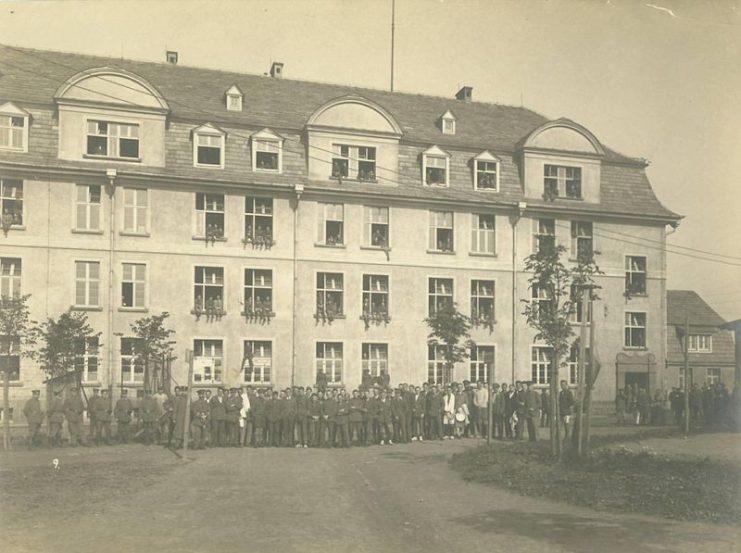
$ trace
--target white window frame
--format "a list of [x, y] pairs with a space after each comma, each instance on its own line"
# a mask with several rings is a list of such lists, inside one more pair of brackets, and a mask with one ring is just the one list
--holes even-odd
[[236, 111], [240, 112], [243, 111], [243, 94], [240, 89], [236, 85], [232, 85], [225, 93], [225, 106], [228, 111]]
[[[223, 193], [200, 192], [196, 192], [194, 196], [194, 237], [202, 239], [207, 237], [208, 225], [213, 223], [208, 223], [209, 215], [221, 215], [222, 224], [221, 235], [216, 237], [217, 240], [226, 238], [226, 223], [227, 219], [226, 214], [227, 209], [226, 200], [227, 196]], [[199, 196], [202, 196], [202, 208], [198, 209]], [[218, 209], [218, 201], [215, 197], [221, 197], [221, 210]]]
[[[578, 342], [575, 341], [570, 347], [568, 361], [567, 359], [568, 377], [568, 382], [570, 386], [576, 386], [578, 383], [579, 348]], [[588, 367], [590, 359], [590, 350], [588, 346], [585, 349], [585, 367]]]
[[[23, 179], [0, 178], [0, 217], [2, 217], [2, 227], [6, 229], [6, 223], [5, 219], [7, 210], [12, 222], [7, 228], [24, 228], [25, 219], [25, 208], [24, 193], [25, 183]], [[14, 191], [12, 196], [8, 191], [12, 189]], [[18, 221], [18, 212], [20, 211], [20, 223]], [[13, 206], [12, 213], [10, 205]], [[20, 204], [20, 210], [18, 208], [18, 204]]]
[[[274, 365], [273, 361], [274, 343], [273, 339], [243, 339], [243, 382], [248, 384], [257, 385], [267, 385], [272, 383]], [[248, 369], [247, 352], [248, 348], [251, 348], [253, 369], [251, 374]]]
[[[282, 174], [283, 170], [283, 148], [284, 140], [281, 136], [266, 128], [254, 134], [250, 137], [252, 169], [255, 172], [261, 172], [277, 174]], [[260, 167], [258, 163], [258, 153], [277, 154], [277, 167], [274, 169], [266, 167]]]
[[557, 243], [556, 238], [556, 220], [552, 218], [535, 218], [533, 221], [533, 235], [532, 252], [537, 253], [540, 249], [540, 240], [551, 236], [554, 247]]
[[[364, 247], [371, 248], [386, 249], [390, 249], [390, 216], [391, 218], [390, 208], [386, 206], [363, 206], [364, 213], [363, 226], [363, 241]], [[376, 227], [385, 227], [385, 247], [382, 239], [379, 244], [374, 244], [375, 239], [374, 234], [374, 230], [382, 230]]]
[[[363, 373], [367, 370], [370, 376], [375, 378], [381, 376], [381, 371], [385, 371], [386, 374], [390, 374], [389, 367], [389, 344], [386, 342], [362, 342], [361, 347], [361, 366]], [[383, 355], [379, 356], [373, 354], [384, 353], [385, 349], [385, 358]]]
[[[481, 344], [477, 343], [471, 350], [469, 362], [469, 376], [472, 383], [482, 380], [487, 384], [490, 378], [495, 378], [496, 358], [496, 346], [492, 344]], [[479, 350], [487, 350], [492, 349], [492, 364], [486, 363], [486, 358], [479, 358]]]
[[[193, 340], [193, 383], [196, 385], [208, 385], [219, 384], [223, 382], [225, 374], [226, 360], [226, 350], [224, 338], [218, 337], [195, 337]], [[197, 355], [198, 347], [199, 342], [201, 346], [201, 355]], [[220, 343], [221, 355], [217, 356], [218, 344]], [[210, 368], [210, 376], [207, 378], [206, 368]]]
[[[481, 255], [496, 255], [497, 250], [496, 245], [496, 215], [492, 213], [471, 213], [471, 249], [470, 253]], [[481, 228], [481, 217], [492, 218], [492, 228]]]
[[450, 110], [447, 110], [440, 118], [440, 129], [442, 134], [449, 135], [456, 135], [456, 118]]
[[[147, 235], [149, 230], [150, 198], [150, 190], [146, 188], [128, 187], [123, 187], [123, 194], [122, 233], [128, 234]], [[127, 227], [127, 219], [131, 220], [131, 225]]]
[[446, 364], [444, 355], [445, 351], [444, 346], [440, 345], [434, 345], [428, 344], [427, 347], [428, 351], [427, 356], [427, 383], [431, 382], [436, 385], [442, 385], [445, 380], [445, 374]]
[[[80, 231], [92, 231], [97, 232], [102, 230], [103, 224], [103, 195], [104, 191], [102, 185], [75, 184], [75, 230]], [[97, 188], [98, 202], [93, 201], [93, 192]], [[97, 226], [93, 224], [93, 218], [97, 218]], [[80, 194], [84, 194], [84, 199], [80, 199]], [[81, 219], [81, 209], [83, 214]]]
[[[10, 151], [22, 153], [28, 152], [29, 140], [29, 132], [30, 114], [10, 101], [0, 106], [0, 150]], [[13, 136], [20, 134], [21, 145], [14, 145]], [[8, 141], [8, 145], [2, 145], [2, 137], [7, 132]], [[18, 119], [22, 120], [22, 126], [17, 126]], [[16, 132], [18, 128], [23, 128], [20, 133]]]
[[0, 258], [0, 299], [13, 298], [20, 298], [22, 294], [22, 277], [23, 259], [19, 257], [4, 256]]
[[[570, 225], [571, 243], [571, 255], [573, 259], [578, 259], [579, 251], [579, 245], [582, 241], [591, 243], [590, 254], [593, 255], [595, 250], [594, 225], [593, 221], [573, 220]], [[589, 227], [589, 234], [580, 234], [580, 230]]]
[[[327, 377], [327, 383], [331, 385], [334, 384], [342, 384], [344, 375], [344, 342], [340, 341], [315, 341], [315, 371], [323, 370]], [[336, 353], [339, 352], [339, 357]]]
[[[101, 262], [97, 260], [76, 259], [74, 262], [74, 271], [73, 276], [74, 280], [73, 293], [73, 301], [72, 305], [76, 308], [100, 308], [101, 304]], [[78, 293], [78, 286], [84, 286], [84, 295], [85, 303], [77, 303]], [[82, 278], [77, 276], [78, 264], [84, 264], [85, 268], [85, 274]], [[91, 267], [97, 264], [98, 274], [97, 278], [91, 278]], [[97, 283], [97, 294], [94, 299], [92, 296], [93, 283]]]
[[[16, 337], [11, 339], [6, 335], [0, 335], [0, 342], [1, 346], [0, 353], [0, 368], [3, 372], [6, 367], [10, 369], [8, 372], [8, 378], [10, 382], [20, 382], [21, 360], [20, 338]], [[8, 351], [4, 351], [7, 346]]]
[[[339, 293], [340, 301], [339, 310], [332, 315], [335, 317], [344, 317], [345, 313], [345, 276], [344, 272], [336, 271], [316, 271], [315, 276], [316, 291], [315, 298], [315, 309], [318, 315], [320, 302], [318, 301], [321, 297], [323, 307], [326, 313], [328, 299], [330, 294], [335, 294]], [[332, 275], [339, 277], [339, 287], [333, 287], [329, 287], [327, 283], [327, 278]]]
[[[141, 161], [141, 141], [139, 124], [131, 121], [125, 121], [107, 120], [91, 117], [86, 119], [85, 124], [84, 157], [96, 159], [110, 159], [118, 161]], [[89, 139], [92, 138], [105, 138], [106, 142], [106, 154], [90, 153]], [[121, 156], [121, 140], [136, 141], [137, 149], [137, 156]], [[91, 132], [91, 126], [103, 124], [107, 126], [106, 134], [100, 134], [100, 132]]]
[[[624, 321], [623, 325], [624, 331], [624, 349], [637, 349], [642, 350], [647, 349], [648, 335], [647, 337], [648, 323], [648, 319], [646, 311], [624, 311]], [[636, 345], [632, 343], [632, 331], [635, 329], [643, 329], [643, 345]], [[633, 324], [631, 316], [634, 315], [643, 315], [643, 325]], [[631, 331], [630, 340], [627, 339], [629, 331]]]
[[[444, 306], [440, 300], [448, 299], [451, 305], [455, 303], [455, 279], [452, 277], [436, 276], [428, 276], [427, 298], [428, 300], [427, 312], [429, 317], [432, 317], [437, 311], [437, 309], [444, 307]], [[442, 283], [437, 281], [449, 281], [450, 287], [449, 293], [444, 287], [440, 289], [439, 284], [444, 285], [448, 283]]]
[[[193, 131], [193, 163], [194, 167], [202, 168], [223, 169], [225, 166], [225, 145], [226, 133], [211, 125], [205, 125], [198, 128]], [[203, 163], [198, 161], [198, 150], [200, 146], [212, 148], [220, 148], [219, 164]], [[201, 144], [201, 137], [207, 142], [210, 142], [206, 144]], [[216, 144], [218, 141], [218, 147]]]
[[[445, 211], [429, 210], [429, 217], [428, 251], [433, 252], [455, 253], [455, 213], [452, 211]], [[446, 230], [450, 231], [450, 248], [441, 249], [439, 245], [441, 241], [437, 232], [441, 230]], [[450, 216], [450, 222], [449, 227], [445, 220]]]
[[263, 228], [267, 223], [269, 226], [269, 235], [262, 234], [262, 239], [268, 238], [270, 242], [274, 241], [275, 234], [274, 216], [275, 206], [275, 202], [273, 198], [260, 196], [245, 196], [244, 231], [244, 239], [249, 242], [256, 243], [256, 233], [259, 228]]
[[710, 385], [714, 385], [722, 382], [722, 372], [721, 368], [715, 367], [707, 367], [706, 370], [706, 380], [705, 378], [706, 383]]
[[[264, 296], [266, 290], [269, 297], [269, 302], [268, 309], [271, 314], [274, 310], [274, 271], [270, 268], [265, 268], [252, 266], [243, 268], [243, 300], [245, 313], [255, 312], [257, 306], [256, 298]], [[268, 273], [269, 284], [266, 284], [265, 278], [258, 280], [255, 276], [267, 276], [265, 275], [258, 275], [258, 273]], [[252, 284], [248, 284], [248, 274], [252, 271]]]
[[[450, 168], [450, 155], [435, 146], [422, 154], [422, 185], [429, 187], [448, 187], [450, 182], [449, 176]], [[427, 172], [427, 168], [434, 169], [443, 169], [445, 177], [442, 183], [438, 182], [432, 183], [428, 183]]]
[[[564, 199], [580, 200], [583, 199], [583, 189], [582, 166], [577, 166], [563, 165], [546, 163], [543, 167], [543, 174], [544, 194], [550, 185], [555, 184], [556, 197]], [[568, 193], [572, 183], [578, 182], [578, 186], [579, 192], [578, 196]], [[555, 175], [547, 174], [555, 168]], [[573, 173], [571, 176], [568, 175], [569, 171]], [[578, 179], [574, 178], [578, 173]]]
[[[140, 360], [135, 352], [136, 343], [142, 339], [136, 337], [122, 336], [119, 343], [119, 347], [121, 379], [124, 384], [131, 386], [141, 386], [144, 382], [144, 363]], [[124, 353], [124, 340], [131, 344], [132, 348], [132, 353]], [[128, 371], [124, 366], [128, 365]]]
[[[473, 172], [472, 176], [473, 180], [473, 186], [475, 190], [487, 192], [499, 192], [500, 182], [501, 160], [488, 151], [484, 151], [473, 158]], [[480, 177], [486, 177], [490, 182], [493, 181], [493, 186], [480, 186]], [[489, 166], [493, 165], [493, 169]]]
[[[79, 342], [75, 344], [75, 348], [76, 354], [74, 364], [77, 371], [81, 362], [82, 368], [81, 376], [82, 381], [88, 383], [101, 381], [101, 371], [100, 342], [98, 337], [85, 338], [83, 352], [79, 354], [78, 349]], [[90, 362], [95, 358], [95, 378], [90, 378]], [[95, 348], [93, 352], [93, 347]]]
[[[630, 292], [630, 296], [643, 296], [647, 295], [648, 288], [647, 259], [646, 255], [625, 255], [625, 291], [626, 293]], [[642, 275], [643, 279], [643, 290], [637, 292], [633, 291], [630, 291], [630, 289], [634, 281], [634, 275]], [[643, 266], [643, 270], [633, 262], [636, 260], [642, 260]]]
[[[139, 261], [121, 261], [121, 303], [120, 308], [124, 310], [128, 309], [135, 310], [143, 310], [147, 309], [149, 302], [149, 288], [148, 284], [149, 268], [147, 262]], [[128, 306], [123, 305], [124, 289], [124, 284], [130, 284], [132, 289], [132, 305]], [[131, 274], [130, 278], [127, 278], [127, 267], [130, 267]], [[138, 269], [143, 271], [143, 278], [138, 278], [142, 275], [137, 275]], [[141, 304], [137, 304], [137, 295], [141, 300]]]
[[552, 350], [549, 346], [537, 345], [531, 345], [531, 379], [536, 386], [547, 386], [552, 375]]
[[[222, 315], [227, 311], [226, 295], [227, 291], [226, 286], [226, 270], [224, 266], [216, 265], [193, 265], [193, 294], [192, 299], [193, 311], [197, 313], [206, 313], [206, 303], [207, 301], [206, 292], [208, 288], [220, 288], [221, 292], [220, 296], [222, 303]], [[218, 277], [217, 273], [212, 273], [217, 276], [207, 283], [207, 274], [206, 269], [211, 270], [221, 270], [221, 283], [217, 282]], [[198, 277], [196, 272], [200, 270], [203, 277], [203, 283], [197, 283]], [[197, 305], [196, 297], [199, 291], [202, 301], [202, 306]]]
[[[570, 292], [572, 296], [572, 304], [573, 308], [569, 318], [570, 322], [576, 324], [581, 324], [584, 311], [581, 293], [577, 290], [576, 286], [572, 285]], [[593, 300], [589, 299], [586, 320], [587, 323], [591, 322], [593, 307]]]
[[[361, 278], [362, 285], [361, 313], [365, 316], [371, 316], [378, 315], [388, 317], [390, 312], [390, 281], [391, 279], [389, 274], [363, 273]], [[373, 279], [386, 279], [386, 290], [378, 289], [378, 286], [374, 286], [374, 282], [380, 282]], [[383, 303], [385, 306], [385, 312], [383, 308], [376, 309], [374, 300], [379, 297], [383, 298]], [[366, 298], [368, 301], [368, 309], [366, 309]], [[366, 286], [366, 276], [368, 281]]]
[[[470, 281], [470, 296], [471, 318], [475, 320], [477, 319], [481, 319], [481, 308], [480, 306], [481, 300], [491, 300], [492, 305], [490, 314], [491, 322], [494, 323], [496, 319], [496, 279], [471, 278]], [[482, 295], [480, 283], [491, 284], [491, 295]], [[473, 315], [475, 311], [476, 316]]]
[[693, 333], [689, 335], [688, 352], [697, 353], [712, 353], [713, 349], [712, 342], [712, 334], [707, 334]]
[[[319, 202], [317, 205], [319, 213], [318, 222], [318, 245], [328, 246], [343, 247], [345, 244], [344, 205], [340, 203]], [[339, 240], [333, 239], [332, 243], [327, 243], [327, 227], [329, 223], [339, 224], [340, 233]]]
[[[332, 146], [332, 162], [330, 172], [330, 178], [339, 178], [361, 182], [377, 182], [378, 175], [377, 166], [377, 148], [374, 146], [369, 146], [353, 144], [334, 143]], [[339, 165], [347, 168], [346, 174], [343, 174], [337, 170], [336, 162], [345, 162]], [[360, 167], [363, 166], [362, 173]]]

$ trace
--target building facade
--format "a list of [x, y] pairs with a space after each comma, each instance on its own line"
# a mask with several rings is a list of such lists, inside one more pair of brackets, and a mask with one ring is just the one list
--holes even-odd
[[[652, 353], [661, 372], [665, 358], [666, 228], [680, 218], [658, 202], [646, 177], [646, 161], [626, 157], [603, 146], [589, 130], [567, 119], [551, 120], [524, 108], [474, 102], [468, 86], [451, 99], [288, 80], [276, 65], [268, 77], [3, 46], [0, 50], [0, 176], [4, 236], [0, 237], [2, 294], [30, 294], [33, 319], [56, 317], [70, 307], [85, 311], [102, 338], [79, 347], [85, 386], [141, 387], [143, 371], [132, 359], [131, 323], [143, 316], [168, 311], [178, 348], [171, 375], [178, 384], [186, 381], [185, 349], [194, 351], [194, 386], [313, 384], [317, 369], [326, 370], [331, 383], [358, 386], [364, 369], [374, 374], [387, 369], [393, 383], [443, 380], [442, 352], [427, 345], [426, 315], [451, 300], [474, 321], [472, 358], [454, 369], [453, 379], [533, 380], [542, 387], [549, 377], [547, 350], [535, 341], [522, 313], [523, 301], [533, 301], [523, 261], [544, 239], [566, 245], [572, 258], [585, 249], [598, 251], [600, 298], [594, 305], [596, 353], [607, 373], [618, 353]], [[17, 359], [12, 398], [18, 404], [45, 378], [31, 360]], [[596, 399], [611, 400], [617, 383], [608, 373], [597, 384]], [[574, 383], [576, 359], [562, 373]]]

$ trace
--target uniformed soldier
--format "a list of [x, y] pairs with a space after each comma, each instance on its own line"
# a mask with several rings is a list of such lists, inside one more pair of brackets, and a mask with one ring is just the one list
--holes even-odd
[[226, 444], [229, 447], [239, 447], [239, 426], [240, 414], [242, 407], [242, 401], [237, 387], [231, 387], [229, 393], [224, 402], [225, 414]]
[[268, 428], [268, 438], [267, 443], [271, 446], [276, 447], [280, 445], [280, 432], [281, 414], [280, 395], [278, 391], [273, 391], [272, 395], [265, 403], [265, 415]]
[[443, 396], [437, 386], [432, 386], [430, 391], [427, 414], [429, 425], [430, 439], [439, 440], [442, 438], [442, 418], [444, 406]]
[[95, 439], [96, 426], [96, 422], [95, 417], [96, 412], [95, 408], [97, 403], [100, 398], [100, 388], [93, 388], [93, 394], [88, 400], [88, 412], [90, 424], [89, 423], [88, 441], [91, 442]]
[[265, 430], [266, 426], [265, 407], [265, 400], [263, 390], [258, 389], [250, 403], [251, 409], [251, 416], [254, 429], [254, 447], [262, 447], [264, 444]]
[[338, 408], [336, 394], [336, 390], [327, 391], [327, 394], [322, 404], [322, 422], [323, 430], [320, 431], [324, 447], [333, 447], [336, 439], [336, 417]]
[[395, 439], [400, 443], [406, 443], [407, 439], [406, 432], [406, 402], [403, 396], [403, 390], [399, 389], [393, 391], [390, 399], [392, 410], [392, 419], [395, 432], [394, 431]]
[[[160, 443], [166, 447], [170, 447], [172, 443], [173, 432], [175, 423], [174, 420], [174, 397], [168, 397], [163, 403], [163, 412], [159, 419], [160, 429]], [[175, 394], [179, 394], [179, 387], [176, 386], [174, 390]]]
[[363, 416], [365, 409], [365, 404], [364, 400], [360, 395], [360, 393], [358, 389], [352, 391], [352, 396], [349, 402], [349, 429], [350, 441], [359, 444], [363, 442]]
[[111, 438], [111, 427], [112, 413], [109, 395], [109, 391], [105, 388], [93, 405], [93, 410], [95, 425], [95, 439], [96, 445], [100, 445], [102, 439], [108, 445], [112, 445]]
[[295, 447], [300, 447], [307, 448], [310, 441], [308, 433], [308, 422], [309, 398], [304, 393], [304, 387], [298, 387], [295, 399], [296, 405], [296, 425], [298, 433], [298, 442]]
[[392, 403], [388, 397], [385, 389], [381, 389], [379, 397], [377, 409], [378, 415], [378, 420], [380, 439], [380, 444], [384, 446], [387, 441], [389, 445], [393, 445]]
[[247, 386], [242, 390], [241, 397], [241, 404], [239, 428], [240, 433], [239, 444], [242, 447], [249, 445], [251, 443], [253, 427], [251, 413], [251, 405], [253, 397], [251, 386]]
[[205, 399], [205, 390], [198, 390], [198, 398], [191, 406], [191, 431], [194, 449], [205, 449], [205, 435], [206, 429], [209, 423], [208, 418], [210, 414], [210, 406]]
[[27, 421], [29, 428], [29, 434], [28, 443], [29, 449], [32, 449], [38, 445], [40, 440], [40, 429], [44, 416], [39, 399], [40, 395], [40, 390], [32, 390], [32, 396], [26, 403], [23, 409], [23, 413]]
[[346, 392], [341, 389], [337, 399], [337, 412], [335, 416], [335, 422], [336, 432], [340, 443], [340, 447], [350, 447], [349, 428], [349, 424], [350, 404]]
[[365, 402], [364, 425], [364, 445], [368, 446], [372, 443], [378, 443], [379, 421], [380, 414], [379, 407], [379, 400], [376, 388], [370, 387], [367, 393], [367, 398]]
[[82, 434], [83, 415], [85, 408], [83, 401], [80, 397], [78, 388], [74, 386], [70, 388], [70, 395], [64, 400], [64, 412], [67, 419], [68, 426], [68, 430], [70, 437], [70, 446], [75, 447], [79, 444], [86, 446], [88, 445]]
[[286, 447], [293, 447], [295, 443], [295, 439], [294, 434], [296, 418], [296, 401], [291, 389], [287, 388], [283, 399], [281, 429], [282, 427], [282, 445]]
[[425, 415], [426, 397], [426, 393], [423, 393], [421, 387], [416, 387], [415, 391], [413, 411], [412, 412], [412, 441], [424, 441]]
[[307, 423], [309, 439], [309, 442], [312, 447], [319, 447], [320, 443], [320, 435], [322, 412], [322, 406], [317, 393], [311, 393], [307, 411]]
[[217, 390], [217, 395], [210, 400], [211, 413], [210, 411], [211, 429], [211, 447], [224, 447], [226, 439], [226, 412], [224, 392], [224, 388], [220, 386]]
[[181, 449], [183, 446], [183, 441], [186, 428], [185, 427], [186, 412], [187, 398], [187, 394], [190, 393], [187, 386], [181, 386], [177, 392], [177, 394], [173, 402], [173, 416], [174, 420], [173, 435], [174, 436], [173, 443], [175, 449]]
[[114, 410], [114, 414], [117, 425], [117, 437], [120, 443], [127, 444], [130, 437], [130, 425], [132, 416], [133, 406], [128, 397], [128, 389], [122, 389], [120, 398], [116, 403]]
[[158, 405], [150, 390], [145, 390], [145, 396], [141, 401], [139, 409], [139, 414], [143, 427], [143, 433], [142, 437], [145, 444], [151, 444], [155, 436], [155, 426], [159, 419]]
[[52, 447], [61, 446], [62, 431], [62, 427], [64, 419], [65, 408], [64, 403], [61, 397], [61, 391], [58, 390], [53, 392], [53, 398], [51, 402], [48, 414], [49, 422], [49, 446]]

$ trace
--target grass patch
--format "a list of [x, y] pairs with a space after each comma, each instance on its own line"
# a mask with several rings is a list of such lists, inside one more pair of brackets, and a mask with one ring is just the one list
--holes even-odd
[[[682, 520], [709, 521], [724, 524], [741, 524], [741, 468], [707, 459], [699, 460], [673, 458], [661, 456], [646, 448], [618, 446], [605, 446], [595, 450], [585, 459], [556, 462], [551, 459], [549, 444], [545, 442], [534, 444], [520, 442], [490, 447], [481, 446], [453, 456], [452, 465], [467, 480], [495, 485], [529, 496], [544, 497], [598, 509], [647, 514]], [[605, 443], [617, 441], [610, 438]]]

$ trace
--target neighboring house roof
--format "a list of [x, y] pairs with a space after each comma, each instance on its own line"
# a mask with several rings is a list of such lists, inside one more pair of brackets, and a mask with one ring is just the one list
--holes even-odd
[[[146, 79], [166, 100], [172, 118], [229, 127], [301, 131], [317, 108], [332, 100], [349, 94], [360, 96], [383, 107], [398, 122], [404, 143], [474, 151], [489, 150], [503, 157], [501, 191], [495, 196], [483, 196], [468, 189], [423, 189], [420, 183], [401, 183], [394, 189], [379, 186], [378, 193], [391, 196], [432, 198], [491, 203], [524, 200], [516, 157], [501, 155], [516, 152], [520, 142], [550, 120], [527, 108], [422, 95], [237, 73], [162, 63], [145, 62], [0, 45], [0, 100], [16, 100], [23, 103], [51, 106], [58, 87], [81, 71], [103, 67], [118, 68]], [[547, 202], [536, 198], [527, 198], [529, 206], [589, 213], [611, 213], [619, 215], [652, 217], [665, 221], [677, 221], [680, 216], [664, 207], [657, 199], [647, 179], [644, 161], [627, 157], [604, 147], [600, 204]], [[228, 111], [224, 104], [224, 91], [235, 85], [245, 93], [243, 111]], [[452, 110], [456, 117], [456, 134], [443, 134], [439, 127], [440, 114]], [[50, 167], [86, 167], [85, 163], [59, 160], [48, 152], [42, 152], [43, 165]], [[8, 161], [21, 165], [39, 163], [30, 154], [8, 154]], [[177, 166], [176, 173], [195, 178], [203, 177], [201, 170]], [[213, 180], [242, 181], [244, 175], [232, 174], [228, 168]], [[173, 175], [173, 167], [159, 168], [148, 167], [136, 172]], [[331, 190], [337, 183], [305, 181], [313, 187]], [[261, 176], [258, 181], [282, 183], [286, 178]], [[344, 182], [341, 190], [349, 189]]]
[[691, 327], [719, 327], [725, 323], [725, 320], [716, 313], [695, 291], [687, 290], [667, 290], [667, 325], [674, 325], [683, 326], [687, 317]]

